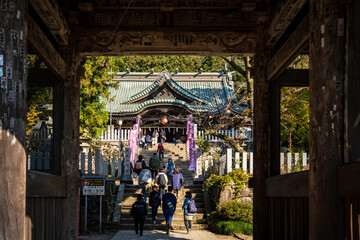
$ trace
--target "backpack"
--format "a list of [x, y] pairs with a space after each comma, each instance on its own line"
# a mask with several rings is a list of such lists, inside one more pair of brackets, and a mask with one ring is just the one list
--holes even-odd
[[193, 200], [189, 200], [187, 204], [187, 212], [190, 213], [196, 213], [197, 211], [196, 205], [194, 200], [192, 199]]
[[149, 165], [152, 169], [156, 169], [157, 167], [157, 161], [156, 157], [153, 156], [150, 158]]
[[174, 164], [172, 161], [168, 163], [167, 166], [167, 172], [175, 170], [174, 169]]
[[166, 185], [166, 180], [164, 174], [159, 174], [159, 177], [157, 182], [161, 187], [165, 187]]
[[133, 207], [131, 215], [134, 217], [136, 217], [143, 216], [145, 212], [145, 202], [143, 201], [139, 201], [134, 205], [134, 209]]
[[141, 170], [142, 168], [142, 161], [139, 161], [138, 163], [137, 161], [135, 166], [137, 167], [135, 167], [137, 171], [138, 170]]
[[170, 200], [169, 196], [167, 195], [162, 196], [164, 197], [164, 203], [165, 201], [164, 207], [165, 209], [169, 209], [174, 208], [174, 207], [171, 201]]

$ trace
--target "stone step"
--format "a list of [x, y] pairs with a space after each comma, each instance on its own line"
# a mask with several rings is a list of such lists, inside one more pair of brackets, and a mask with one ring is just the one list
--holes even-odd
[[[112, 230], [134, 230], [135, 228], [133, 223], [131, 224], [114, 224], [111, 226]], [[144, 224], [144, 230], [166, 230], [166, 228], [165, 224]], [[192, 230], [203, 230], [207, 229], [208, 225], [206, 224], [193, 224], [192, 226]], [[184, 224], [172, 224], [172, 229], [175, 230], [186, 230], [186, 228]], [[170, 234], [171, 236], [171, 231]]]
[[[124, 195], [124, 199], [126, 199], [130, 197], [134, 198], [134, 199], [138, 196], [136, 195], [141, 193], [141, 189], [139, 189], [135, 192], [127, 191], [125, 191]], [[199, 193], [192, 193], [192, 198], [195, 199], [196, 202], [201, 201], [203, 201], [203, 193], [201, 192], [197, 192]], [[184, 190], [182, 195], [184, 195], [186, 191], [185, 192]]]
[[[132, 205], [133, 204], [126, 204], [128, 205], [123, 205], [121, 210], [121, 214], [125, 214], [128, 213], [130, 214], [131, 209]], [[183, 214], [182, 204], [178, 204], [176, 208], [175, 214]], [[207, 213], [204, 207], [205, 206], [201, 207], [196, 204], [197, 206], [197, 214], [203, 213]], [[160, 206], [158, 209], [158, 212], [162, 214], [162, 209]], [[148, 214], [151, 214], [151, 209], [149, 206], [148, 210]]]
[[[195, 214], [194, 218], [197, 219], [206, 219], [207, 217], [206, 213], [204, 212], [199, 212], [199, 211]], [[174, 214], [174, 218], [179, 219], [183, 219], [183, 210], [179, 211], [177, 210]], [[121, 218], [131, 218], [130, 211], [127, 211], [122, 213]], [[161, 208], [159, 208], [158, 211], [158, 218], [164, 218], [164, 216]], [[148, 216], [151, 216], [151, 208], [149, 208], [148, 211]]]
[[[124, 198], [124, 202], [123, 200], [124, 205], [126, 203], [134, 203], [137, 199], [137, 198], [135, 194], [130, 194], [126, 195], [125, 193]], [[203, 198], [202, 196], [200, 197], [193, 197], [193, 198], [195, 201], [196, 205], [199, 205], [197, 204], [203, 202]], [[183, 201], [180, 197], [181, 200], [182, 201], [177, 204], [182, 203], [183, 203]], [[147, 198], [147, 202], [149, 198], [149, 197], [148, 195]]]
[[[129, 200], [130, 201], [124, 200], [124, 202], [122, 204], [122, 208], [129, 207], [130, 209], [132, 205], [135, 201], [135, 199], [131, 201]], [[202, 202], [196, 202], [196, 206], [198, 210], [199, 209], [205, 208], [205, 204]], [[179, 202], [176, 207], [176, 209], [181, 209], [183, 203], [181, 202]]]
[[[195, 215], [192, 221], [192, 224], [206, 224], [207, 222], [207, 220], [202, 218], [195, 218]], [[123, 224], [129, 224], [134, 223], [134, 219], [132, 217], [126, 218], [121, 218], [120, 223]], [[182, 215], [181, 218], [173, 218], [172, 223], [175, 224], [179, 224], [179, 225], [184, 223], [184, 219]], [[145, 220], [145, 224], [153, 224], [152, 218], [151, 214], [147, 216]], [[165, 218], [163, 217], [160, 218], [160, 217], [156, 220], [156, 224], [166, 224]]]

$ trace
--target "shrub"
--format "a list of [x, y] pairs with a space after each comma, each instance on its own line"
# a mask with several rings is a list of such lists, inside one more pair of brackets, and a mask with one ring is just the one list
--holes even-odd
[[242, 202], [235, 200], [231, 200], [222, 204], [217, 207], [217, 212], [220, 217], [225, 220], [240, 220], [244, 222], [251, 223], [252, 223], [252, 219], [253, 209], [252, 205], [249, 203]]
[[248, 185], [248, 180], [251, 176], [252, 175], [246, 173], [241, 169], [237, 169], [228, 174], [223, 176], [218, 176], [220, 175], [213, 174], [205, 181], [205, 185], [208, 190], [214, 187], [218, 187], [222, 190], [232, 182], [235, 184], [235, 192], [236, 196], [239, 196], [242, 190], [242, 187]]
[[240, 233], [248, 235], [251, 235], [253, 231], [253, 227], [252, 224], [237, 220], [225, 220], [220, 217], [215, 211], [214, 213], [210, 214], [209, 219], [209, 226], [212, 231], [216, 233], [221, 234], [232, 235], [236, 233]]

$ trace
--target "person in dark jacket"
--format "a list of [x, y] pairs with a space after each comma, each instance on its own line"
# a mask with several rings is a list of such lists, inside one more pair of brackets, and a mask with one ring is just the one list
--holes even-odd
[[143, 234], [143, 230], [144, 226], [145, 218], [147, 214], [147, 209], [146, 204], [143, 200], [143, 197], [140, 193], [137, 197], [137, 201], [132, 205], [131, 211], [131, 215], [134, 219], [135, 227], [135, 231], [137, 235], [138, 233], [139, 225], [140, 223], [140, 236], [144, 235]]
[[153, 187], [152, 185], [152, 191], [150, 194], [149, 202], [149, 206], [152, 207], [152, 219], [154, 224], [156, 224], [157, 217], [158, 211], [158, 209], [161, 204], [161, 197], [159, 192], [159, 188], [158, 185], [154, 185]]
[[177, 202], [176, 198], [174, 194], [172, 194], [172, 190], [173, 190], [172, 186], [168, 186], [168, 192], [165, 194], [163, 196], [162, 201], [163, 199], [162, 206], [163, 212], [166, 222], [166, 230], [167, 228], [166, 234], [169, 234], [170, 232], [171, 225], [173, 216], [175, 212], [176, 208], [176, 202]]

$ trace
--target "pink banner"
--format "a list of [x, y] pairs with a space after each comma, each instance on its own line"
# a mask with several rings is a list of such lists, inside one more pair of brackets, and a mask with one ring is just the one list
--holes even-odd
[[140, 126], [140, 122], [141, 116], [139, 115], [141, 114], [137, 115], [136, 119], [136, 123], [139, 127]]
[[130, 161], [133, 164], [135, 160], [136, 156], [137, 148], [137, 141], [138, 131], [136, 130], [131, 130], [129, 134], [129, 148], [131, 148]]
[[190, 130], [189, 129], [192, 122], [192, 115], [190, 114], [191, 115], [187, 115], [187, 127], [186, 134], [188, 135], [187, 138], [187, 143], [186, 141], [187, 145], [187, 152], [190, 153], [190, 147], [189, 149], [190, 143], [189, 138], [190, 140], [189, 133]]

